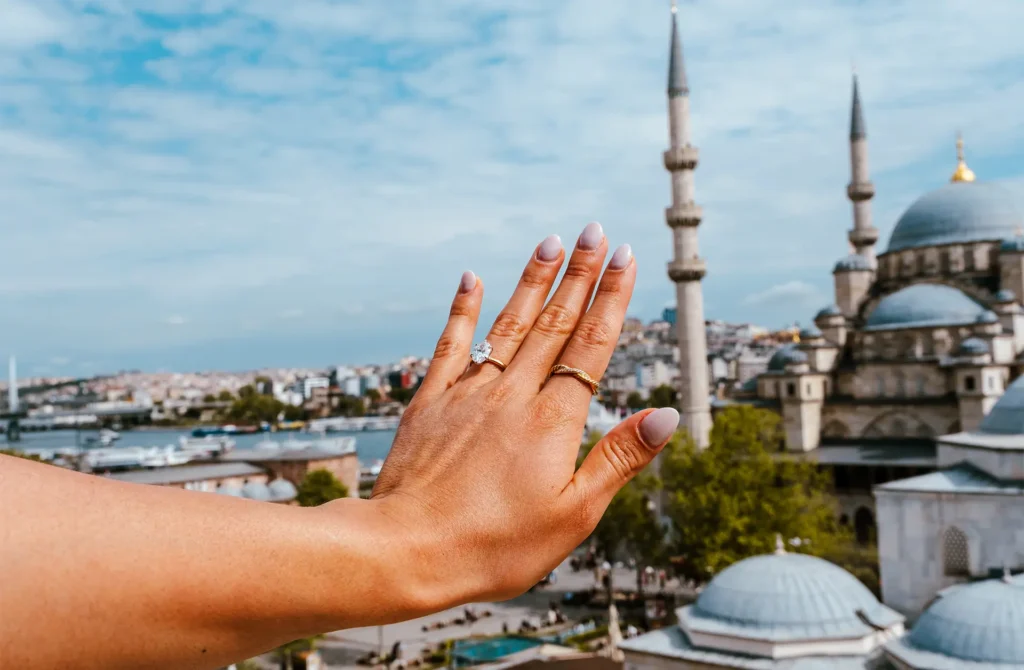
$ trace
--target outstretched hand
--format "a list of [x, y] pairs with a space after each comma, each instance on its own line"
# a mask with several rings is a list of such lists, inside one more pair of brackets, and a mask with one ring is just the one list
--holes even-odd
[[404, 577], [413, 578], [424, 612], [478, 599], [502, 599], [521, 594], [556, 566], [592, 532], [615, 493], [654, 458], [676, 429], [680, 415], [672, 408], [634, 414], [598, 442], [577, 472], [576, 463], [593, 390], [585, 381], [571, 374], [548, 375], [556, 363], [584, 372], [596, 381], [602, 377], [615, 348], [635, 282], [636, 268], [629, 245], [618, 247], [601, 276], [608, 245], [600, 224], [590, 223], [581, 234], [556, 292], [547, 299], [566, 256], [557, 235], [543, 240], [527, 264], [517, 288], [489, 331], [490, 361], [470, 364], [470, 352], [483, 298], [483, 283], [468, 271], [462, 280], [426, 377], [405, 414], [372, 494], [380, 512], [400, 527], [412, 552]]

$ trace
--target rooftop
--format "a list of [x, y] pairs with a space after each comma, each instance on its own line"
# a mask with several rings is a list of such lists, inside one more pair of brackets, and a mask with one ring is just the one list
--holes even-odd
[[997, 479], [969, 463], [961, 463], [949, 468], [919, 476], [887, 483], [875, 487], [876, 491], [890, 491], [936, 493], [985, 494], [992, 495], [1024, 495], [1024, 484]]
[[245, 462], [220, 462], [214, 463], [175, 466], [144, 470], [137, 470], [106, 475], [111, 479], [142, 484], [163, 485], [187, 482], [267, 474], [262, 468]]

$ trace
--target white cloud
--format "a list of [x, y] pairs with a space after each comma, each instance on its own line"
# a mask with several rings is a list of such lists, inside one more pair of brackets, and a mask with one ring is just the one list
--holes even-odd
[[796, 280], [772, 286], [764, 290], [746, 296], [743, 300], [744, 305], [759, 305], [776, 306], [795, 303], [800, 306], [817, 305], [825, 300], [825, 295], [814, 285], [801, 281]]
[[[669, 180], [659, 161], [667, 140], [664, 95], [668, 31], [667, 2], [623, 3], [616, 0], [529, 0], [500, 6], [468, 0], [408, 0], [399, 13], [385, 3], [279, 2], [275, 0], [40, 0], [31, 4], [0, 0], [0, 11], [17, 6], [18, 29], [0, 26], [0, 209], [6, 261], [0, 268], [0, 309], [20, 315], [20, 344], [64, 350], [78, 345], [106, 359], [109, 352], [286, 331], [274, 308], [301, 294], [310, 306], [310, 332], [362, 324], [378, 341], [400, 316], [431, 305], [440, 321], [463, 268], [475, 269], [487, 284], [487, 310], [500, 307], [535, 243], [553, 231], [572, 241], [586, 220], [602, 220], [613, 244], [630, 241], [640, 265], [634, 311], [653, 317], [672, 292], [663, 267], [672, 250], [662, 212], [669, 200]], [[710, 271], [705, 286], [708, 316], [739, 319], [807, 318], [802, 304], [745, 302], [753, 286], [803, 284], [829, 295], [832, 262], [845, 253], [849, 63], [855, 59], [861, 76], [876, 187], [875, 216], [884, 238], [897, 215], [919, 192], [943, 183], [952, 167], [952, 135], [960, 127], [966, 134], [970, 161], [981, 177], [1023, 178], [1024, 129], [1018, 122], [1024, 87], [1014, 76], [1024, 64], [1024, 47], [1017, 35], [1024, 9], [1016, 0], [934, 2], [925, 13], [912, 3], [795, 1], [766, 15], [752, 0], [684, 4], [681, 17], [692, 96], [694, 141], [702, 150], [695, 195], [706, 213], [699, 233]], [[409, 350], [430, 351], [436, 324], [405, 317], [399, 329]], [[189, 314], [189, 329], [155, 329], [138, 314]], [[53, 325], [70, 321], [84, 324], [73, 340]], [[160, 27], [135, 13], [142, 9], [165, 18]], [[35, 46], [57, 41], [60, 52]]]

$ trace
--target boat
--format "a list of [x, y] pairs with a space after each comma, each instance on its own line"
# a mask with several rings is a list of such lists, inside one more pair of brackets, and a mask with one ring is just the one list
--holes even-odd
[[236, 445], [235, 441], [229, 437], [225, 436], [213, 437], [215, 436], [207, 436], [199, 438], [181, 436], [179, 440], [178, 450], [184, 453], [188, 453], [196, 458], [206, 458], [215, 457], [232, 451]]
[[88, 445], [97, 445], [105, 447], [109, 447], [122, 437], [117, 431], [104, 428], [97, 433], [99, 435], [87, 437], [84, 442]]

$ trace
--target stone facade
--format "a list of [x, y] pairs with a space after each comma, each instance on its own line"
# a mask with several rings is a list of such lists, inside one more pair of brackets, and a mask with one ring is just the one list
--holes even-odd
[[307, 460], [288, 459], [276, 460], [261, 460], [260, 465], [269, 469], [274, 475], [292, 482], [295, 486], [299, 486], [308, 472], [321, 469], [326, 469], [336, 476], [348, 489], [350, 497], [359, 497], [359, 462], [355, 452], [333, 457]]

